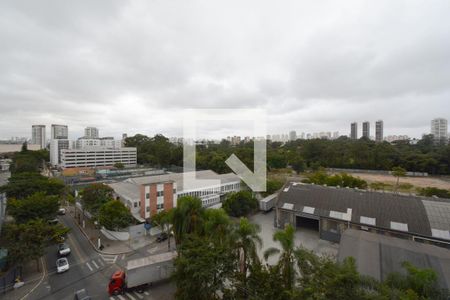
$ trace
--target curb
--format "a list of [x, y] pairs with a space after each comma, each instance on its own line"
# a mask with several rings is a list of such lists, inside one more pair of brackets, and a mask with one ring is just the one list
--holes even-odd
[[69, 213], [74, 222], [80, 230], [85, 237], [96, 252], [100, 254], [109, 255], [118, 255], [131, 253], [132, 252], [137, 250], [135, 249], [131, 249], [128, 251], [117, 252], [113, 253], [114, 252], [108, 252], [100, 250], [96, 247], [87, 234], [73, 216]]

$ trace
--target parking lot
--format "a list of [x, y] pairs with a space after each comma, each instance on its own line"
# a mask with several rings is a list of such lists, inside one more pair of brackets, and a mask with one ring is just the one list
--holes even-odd
[[[307, 249], [311, 250], [318, 255], [324, 255], [336, 257], [338, 252], [339, 244], [319, 239], [319, 232], [311, 229], [297, 228], [295, 235], [295, 246], [302, 246]], [[262, 259], [264, 250], [270, 247], [280, 248], [278, 242], [273, 241], [273, 235], [278, 229], [274, 227], [274, 220], [275, 212], [274, 210], [266, 214], [259, 213], [250, 217], [251, 222], [261, 225], [261, 231], [260, 235], [263, 242], [262, 248], [258, 252]], [[277, 256], [274, 255], [268, 262], [270, 264], [274, 264], [277, 260]]]

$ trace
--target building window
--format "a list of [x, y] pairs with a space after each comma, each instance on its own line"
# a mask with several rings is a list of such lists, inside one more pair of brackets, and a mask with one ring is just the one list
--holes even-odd
[[157, 204], [157, 209], [163, 209], [164, 205], [162, 202], [161, 204]]
[[137, 206], [137, 202], [134, 202], [134, 206], [136, 209]]
[[146, 199], [149, 199], [150, 198], [150, 194], [148, 193], [146, 193]]
[[146, 212], [149, 212], [150, 211], [150, 207], [148, 207], [150, 206], [146, 207]]
[[158, 197], [163, 196], [164, 196], [164, 192], [162, 191], [158, 191], [157, 194]]
[[176, 189], [173, 189], [173, 194], [176, 194]]

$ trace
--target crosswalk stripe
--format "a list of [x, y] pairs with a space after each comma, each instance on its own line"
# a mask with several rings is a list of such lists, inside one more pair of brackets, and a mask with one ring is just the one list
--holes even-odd
[[148, 296], [149, 295], [151, 295], [146, 291], [144, 291], [144, 294]]
[[90, 270], [91, 271], [93, 271], [93, 269], [87, 261], [86, 264]]
[[93, 265], [98, 269], [99, 267], [95, 261], [96, 260], [92, 260]]
[[110, 300], [115, 300], [115, 298], [113, 297], [109, 297]]
[[114, 255], [113, 263], [115, 263], [118, 257], [118, 255], [116, 255], [115, 257]]
[[126, 300], [122, 295], [118, 295], [119, 299], [122, 300]]
[[136, 298], [134, 298], [131, 294], [127, 293], [125, 294], [132, 300], [136, 300]]
[[138, 293], [137, 292], [133, 292], [138, 298], [143, 299], [144, 297]]
[[125, 259], [126, 255], [124, 253], [121, 258], [121, 260]]
[[100, 259], [98, 259], [98, 263], [102, 266], [104, 266], [104, 264], [102, 260]]

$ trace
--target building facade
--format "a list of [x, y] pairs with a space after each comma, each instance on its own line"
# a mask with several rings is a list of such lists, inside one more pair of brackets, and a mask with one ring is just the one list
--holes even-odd
[[117, 163], [121, 163], [127, 167], [137, 166], [137, 149], [133, 147], [121, 148], [101, 148], [69, 149], [63, 149], [61, 152], [60, 167], [65, 168], [85, 167], [94, 168], [99, 167], [112, 166]]
[[358, 130], [357, 126], [358, 128], [357, 122], [353, 122], [352, 124], [351, 122], [351, 129], [350, 138], [356, 140], [358, 137]]
[[297, 135], [296, 131], [290, 131], [289, 134], [289, 139], [290, 141], [294, 141], [297, 140]]
[[194, 187], [188, 187], [184, 181], [184, 173], [178, 173], [130, 178], [126, 180], [109, 184], [108, 185], [113, 189], [117, 199], [119, 199], [128, 207], [135, 218], [140, 221], [148, 219], [155, 214], [162, 210], [167, 210], [177, 206], [177, 202], [180, 197], [187, 196], [198, 197], [202, 202], [203, 207], [214, 207], [220, 204], [226, 194], [232, 192], [240, 191], [240, 178], [233, 173], [223, 174], [218, 174], [210, 170], [195, 172], [196, 178], [205, 180], [212, 179], [218, 181], [216, 185], [203, 181]]
[[368, 121], [366, 121], [362, 123], [362, 136], [368, 139], [370, 139], [370, 122]]
[[448, 141], [448, 123], [446, 119], [442, 118], [436, 118], [431, 121], [431, 133], [433, 136], [435, 142], [438, 143], [445, 143], [445, 145]]
[[61, 162], [61, 158], [62, 150], [70, 149], [71, 148], [71, 144], [69, 140], [65, 139], [54, 139], [50, 140], [50, 161], [51, 165], [56, 166], [60, 165]]
[[84, 131], [84, 138], [89, 139], [95, 139], [99, 138], [99, 130], [95, 127], [86, 127]]
[[375, 131], [375, 138], [376, 142], [382, 142], [384, 138], [383, 133], [384, 128], [384, 124], [382, 120], [378, 120], [377, 122], [376, 120]]
[[51, 124], [51, 139], [68, 139], [68, 126], [66, 125]]
[[44, 125], [32, 125], [32, 136], [31, 143], [40, 146], [40, 149], [45, 149], [46, 147], [46, 126]]

